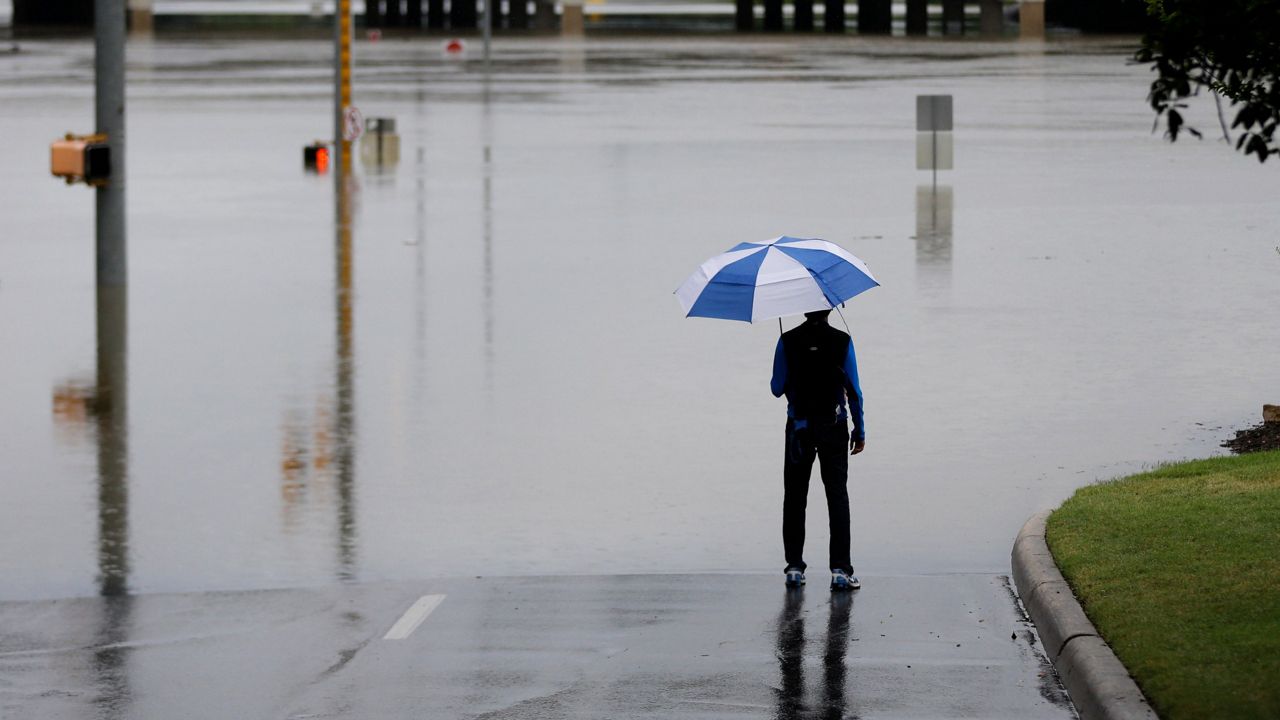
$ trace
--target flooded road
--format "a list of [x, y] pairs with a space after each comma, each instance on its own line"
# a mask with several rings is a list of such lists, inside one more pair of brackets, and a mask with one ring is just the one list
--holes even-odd
[[[767, 392], [777, 327], [682, 318], [672, 291], [702, 260], [735, 244], [784, 234], [832, 239], [864, 259], [883, 285], [847, 305], [866, 398], [868, 449], [851, 462], [854, 566], [865, 575], [1006, 571], [1013, 535], [1032, 511], [1057, 504], [1078, 486], [1170, 460], [1221, 453], [1218, 444], [1277, 398], [1280, 184], [1274, 169], [1237, 156], [1216, 139], [1212, 102], [1189, 111], [1210, 139], [1167, 145], [1150, 132], [1145, 69], [1127, 65], [1124, 41], [1059, 40], [1045, 45], [856, 38], [498, 39], [490, 78], [477, 61], [444, 60], [438, 39], [358, 42], [355, 99], [365, 115], [397, 119], [401, 162], [381, 170], [358, 163], [350, 255], [335, 247], [333, 179], [303, 174], [299, 148], [331, 133], [331, 45], [317, 40], [159, 39], [129, 44], [129, 282], [123, 364], [103, 366], [98, 327], [120, 327], [119, 302], [95, 317], [92, 192], [48, 177], [48, 143], [65, 132], [92, 129], [92, 47], [86, 40], [21, 41], [22, 53], [0, 56], [0, 541], [0, 600], [92, 595], [110, 586], [138, 593], [290, 587], [431, 577], [601, 573], [779, 571], [783, 404]], [[915, 169], [914, 95], [954, 94], [956, 168], [937, 179]], [[809, 563], [825, 563], [825, 506], [810, 502]], [[104, 412], [103, 392], [123, 387], [124, 402]]]

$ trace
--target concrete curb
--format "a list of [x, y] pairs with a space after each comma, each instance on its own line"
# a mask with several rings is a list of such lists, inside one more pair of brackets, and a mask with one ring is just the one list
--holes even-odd
[[1084, 613], [1054, 561], [1044, 536], [1049, 510], [1031, 516], [1019, 533], [1011, 555], [1013, 579], [1022, 602], [1039, 632], [1046, 654], [1057, 670], [1082, 720], [1154, 720], [1158, 718], [1125, 668], [1102, 638]]

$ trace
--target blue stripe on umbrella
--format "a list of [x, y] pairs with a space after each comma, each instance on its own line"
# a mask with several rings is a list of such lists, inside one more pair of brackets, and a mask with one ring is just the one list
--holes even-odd
[[855, 266], [839, 256], [824, 250], [784, 247], [777, 247], [777, 249], [798, 261], [809, 270], [829, 302], [834, 306], [879, 285]]
[[761, 247], [759, 251], [726, 265], [707, 284], [689, 311], [688, 316], [694, 316], [747, 321], [751, 322], [756, 278], [767, 251], [767, 247]]

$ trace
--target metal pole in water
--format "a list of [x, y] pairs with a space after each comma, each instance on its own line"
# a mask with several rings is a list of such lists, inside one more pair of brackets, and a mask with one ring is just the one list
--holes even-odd
[[106, 596], [126, 595], [129, 591], [128, 580], [130, 572], [129, 554], [128, 349], [127, 287], [120, 285], [99, 285], [97, 292], [96, 332], [97, 336], [97, 374], [93, 416], [96, 422], [98, 450], [98, 578], [99, 594]]
[[125, 57], [126, 9], [124, 0], [95, 0], [95, 118], [96, 132], [108, 136], [111, 168], [109, 181], [96, 189], [96, 279], [99, 286], [123, 286], [127, 282], [125, 178], [126, 162], [125, 123]]

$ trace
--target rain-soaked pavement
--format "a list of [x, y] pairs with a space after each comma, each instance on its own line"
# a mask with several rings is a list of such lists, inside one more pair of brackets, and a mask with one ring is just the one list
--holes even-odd
[[861, 592], [832, 594], [821, 586], [787, 591], [774, 577], [725, 575], [491, 579], [479, 578], [319, 589], [75, 599], [51, 603], [0, 603], [0, 677], [5, 677], [0, 705], [15, 708], [13, 717], [70, 718], [512, 718], [1070, 718], [1075, 716], [1024, 622], [1018, 622], [1007, 580], [981, 575], [875, 578]]
[[[354, 717], [495, 712], [536, 697], [525, 716], [586, 714], [597, 705], [625, 714], [776, 714], [799, 676], [817, 684], [831, 610], [824, 589], [808, 591], [805, 662], [778, 648], [782, 406], [766, 390], [777, 327], [682, 319], [671, 292], [701, 260], [741, 241], [786, 234], [834, 239], [866, 260], [883, 285], [847, 306], [867, 401], [868, 449], [852, 461], [854, 564], [874, 582], [853, 600], [843, 702], [847, 716], [1026, 717], [1063, 711], [1041, 696], [1040, 659], [1009, 636], [1020, 619], [1001, 584], [1013, 536], [1026, 517], [1087, 483], [1167, 460], [1213, 454], [1280, 384], [1276, 227], [1280, 222], [1275, 169], [1242, 159], [1213, 139], [1168, 146], [1150, 132], [1144, 69], [1126, 65], [1127, 40], [1062, 39], [1045, 44], [823, 37], [497, 38], [493, 72], [442, 57], [438, 39], [358, 42], [355, 101], [367, 115], [396, 117], [402, 144], [397, 167], [358, 166], [350, 244], [334, 231], [334, 182], [301, 172], [300, 146], [330, 133], [331, 49], [326, 39], [160, 37], [130, 42], [128, 297], [94, 293], [92, 193], [48, 178], [48, 142], [92, 123], [91, 43], [84, 39], [22, 39], [0, 65], [0, 602], [0, 716], [84, 716], [84, 703], [140, 702], [126, 717], [179, 717], [173, 708], [245, 703], [241, 716], [285, 717], [350, 711]], [[955, 94], [956, 170], [931, 179], [914, 168], [914, 95]], [[421, 594], [449, 596], [406, 644], [386, 645], [379, 634]], [[810, 564], [826, 544], [824, 504], [810, 503]], [[979, 640], [966, 612], [977, 603], [1000, 630]], [[208, 683], [181, 680], [186, 661], [222, 668]], [[1217, 124], [1208, 101], [1188, 110], [1207, 132]]]

